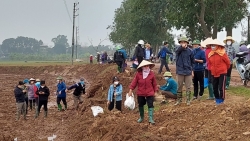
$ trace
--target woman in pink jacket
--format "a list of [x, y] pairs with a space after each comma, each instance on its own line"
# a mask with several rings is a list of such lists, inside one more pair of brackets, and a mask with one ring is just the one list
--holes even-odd
[[138, 123], [140, 123], [143, 121], [144, 117], [144, 106], [147, 102], [148, 108], [149, 123], [153, 124], [155, 123], [153, 119], [154, 105], [153, 105], [155, 93], [158, 89], [154, 73], [150, 70], [155, 66], [153, 63], [143, 60], [140, 64], [137, 69], [137, 72], [132, 82], [129, 87], [130, 88], [129, 92], [129, 96], [132, 96], [132, 92], [137, 86], [137, 91], [136, 93], [139, 106], [140, 118], [138, 119]]

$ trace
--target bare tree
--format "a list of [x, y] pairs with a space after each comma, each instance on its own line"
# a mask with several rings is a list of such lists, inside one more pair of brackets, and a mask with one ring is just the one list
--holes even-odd
[[88, 37], [89, 43], [90, 41], [91, 47], [92, 45], [94, 49], [97, 53], [99, 49], [99, 47], [101, 44], [103, 42], [109, 39], [109, 37], [108, 32], [106, 38], [102, 40], [101, 38], [100, 41], [97, 46], [98, 47], [94, 47], [93, 42], [93, 40]]

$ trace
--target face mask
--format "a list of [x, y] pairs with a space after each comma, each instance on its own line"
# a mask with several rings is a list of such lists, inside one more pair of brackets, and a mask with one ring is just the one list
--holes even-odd
[[231, 41], [227, 41], [227, 45], [231, 45], [232, 42]]
[[149, 67], [143, 67], [143, 69], [142, 67], [143, 71], [148, 71], [149, 69]]
[[84, 85], [84, 81], [80, 81], [81, 84]]
[[165, 77], [166, 82], [169, 78], [170, 77]]
[[216, 46], [211, 46], [211, 49], [214, 50], [216, 49]]
[[113, 85], [118, 85], [120, 83], [117, 81], [113, 83], [115, 84]]
[[46, 86], [41, 86], [41, 88], [44, 88]]

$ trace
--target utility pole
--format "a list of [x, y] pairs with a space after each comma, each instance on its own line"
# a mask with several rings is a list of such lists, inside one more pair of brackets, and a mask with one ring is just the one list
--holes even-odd
[[79, 9], [76, 9], [76, 6], [80, 3], [78, 2], [79, 3], [74, 3], [73, 12], [73, 28], [72, 41], [72, 53], [71, 62], [72, 60], [71, 64], [73, 65], [74, 55], [74, 46], [75, 44], [74, 43], [75, 39], [74, 38], [75, 24], [75, 18], [79, 15], [75, 15], [75, 12]]
[[78, 50], [77, 52], [78, 46], [78, 35], [79, 29], [80, 28], [76, 27], [76, 53], [75, 51], [76, 55], [76, 59], [78, 59]]

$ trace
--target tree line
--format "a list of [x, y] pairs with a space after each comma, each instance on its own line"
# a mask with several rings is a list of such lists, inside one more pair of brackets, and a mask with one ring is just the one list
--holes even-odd
[[[0, 59], [9, 60], [16, 60], [25, 61], [32, 60], [37, 61], [41, 60], [46, 61], [66, 61], [71, 59], [72, 48], [69, 44], [68, 41], [67, 36], [63, 35], [59, 35], [51, 40], [54, 44], [54, 46], [49, 48], [46, 44], [45, 46], [42, 40], [38, 40], [34, 38], [20, 36], [16, 38], [13, 38], [5, 39], [0, 46]], [[91, 54], [96, 55], [97, 52], [102, 52], [106, 51], [112, 54], [113, 52], [112, 48], [109, 46], [100, 45], [96, 46], [91, 45], [87, 47], [84, 47], [80, 45], [77, 45], [77, 51], [78, 57], [79, 59], [89, 57]], [[74, 56], [76, 56], [76, 52], [75, 51]]]
[[109, 35], [110, 40], [114, 43], [119, 43], [128, 48], [133, 48], [139, 39], [142, 39], [151, 43], [157, 51], [157, 46], [163, 42], [161, 41], [170, 41], [170, 44], [173, 44], [173, 38], [177, 36], [171, 35], [171, 31], [175, 29], [179, 30], [184, 29], [186, 30], [186, 36], [192, 40], [197, 39], [201, 40], [210, 37], [217, 38], [217, 33], [221, 31], [226, 31], [228, 36], [232, 36], [232, 29], [238, 26], [241, 20], [248, 15], [248, 6], [249, 0], [154, 0], [124, 0], [119, 8], [115, 10], [115, 14], [113, 24], [106, 27], [112, 31]]

